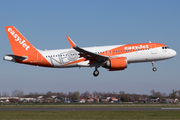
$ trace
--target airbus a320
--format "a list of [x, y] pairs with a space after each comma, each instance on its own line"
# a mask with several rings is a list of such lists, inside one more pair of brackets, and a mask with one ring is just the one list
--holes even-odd
[[10, 61], [18, 63], [45, 67], [58, 68], [81, 67], [94, 67], [95, 69], [93, 73], [94, 77], [99, 75], [98, 67], [103, 67], [109, 70], [110, 71], [117, 71], [126, 69], [128, 64], [132, 63], [147, 62], [151, 62], [153, 67], [153, 71], [156, 71], [157, 69], [155, 66], [155, 61], [165, 60], [173, 57], [177, 54], [175, 50], [171, 49], [164, 44], [158, 43], [150, 43], [152, 42], [146, 43], [131, 44], [117, 45], [106, 46], [92, 47], [88, 47], [84, 48], [78, 47], [67, 35], [67, 38], [71, 46], [71, 48], [70, 49], [48, 50], [40, 50], [35, 48], [14, 26], [6, 26], [5, 29], [6, 30], [13, 53], [14, 54], [7, 54], [4, 58], [4, 60]]

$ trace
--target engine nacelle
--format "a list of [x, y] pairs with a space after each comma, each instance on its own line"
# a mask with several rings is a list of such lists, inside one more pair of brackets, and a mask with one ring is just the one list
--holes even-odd
[[127, 68], [127, 61], [126, 57], [118, 57], [116, 58], [112, 58], [103, 63], [102, 67], [104, 67], [108, 69], [109, 69], [109, 71], [125, 70], [123, 69]]

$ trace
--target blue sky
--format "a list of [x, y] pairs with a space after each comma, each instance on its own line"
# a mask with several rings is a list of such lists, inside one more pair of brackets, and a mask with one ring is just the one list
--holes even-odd
[[[10, 46], [4, 27], [5, 26], [14, 26], [37, 48], [42, 50], [47, 49], [58, 49], [69, 48], [69, 44], [65, 36], [70, 36], [77, 45], [81, 47], [113, 45], [120, 44], [152, 42], [162, 43], [167, 45], [179, 53], [180, 37], [180, 0], [175, 0], [171, 1], [167, 0], [153, 0], [149, 1], [139, 0], [115, 0], [111, 1], [107, 0], [75, 0], [66, 0], [62, 1], [58, 0], [34, 0], [30, 1], [16, 0], [2, 0], [0, 3], [0, 20], [1, 48], [0, 55], [2, 59], [5, 54], [13, 53]], [[65, 92], [65, 93], [77, 91], [81, 93], [87, 91], [91, 92], [95, 91], [99, 92], [115, 92], [124, 91], [128, 93], [150, 94], [151, 89], [169, 94], [173, 89], [180, 90], [179, 54], [177, 56], [168, 60], [156, 62], [157, 72], [153, 72], [152, 69], [151, 63], [141, 63], [128, 65], [128, 69], [122, 71], [110, 72], [103, 68], [99, 68], [100, 74], [96, 79], [92, 74], [95, 68], [74, 68], [58, 69], [44, 68], [18, 64], [5, 61], [0, 58], [0, 93], [6, 92], [10, 94], [17, 89], [22, 90], [27, 94], [30, 92], [46, 93], [47, 91], [58, 92]]]

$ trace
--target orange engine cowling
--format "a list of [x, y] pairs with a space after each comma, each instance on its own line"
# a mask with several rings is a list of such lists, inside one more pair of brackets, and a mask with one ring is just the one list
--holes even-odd
[[103, 63], [102, 67], [104, 67], [108, 69], [109, 69], [109, 71], [125, 70], [123, 69], [127, 68], [127, 61], [126, 57], [118, 57], [116, 58], [112, 58]]

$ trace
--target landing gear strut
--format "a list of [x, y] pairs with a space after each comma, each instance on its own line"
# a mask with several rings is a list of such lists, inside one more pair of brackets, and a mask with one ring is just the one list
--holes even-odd
[[96, 78], [99, 74], [99, 72], [96, 68], [95, 71], [94, 70], [93, 74]]
[[93, 74], [96, 78], [99, 74], [99, 72], [97, 68], [101, 67], [100, 66], [100, 64], [101, 63], [97, 62], [95, 64], [95, 72], [94, 70]]
[[153, 61], [152, 63], [153, 69], [152, 69], [154, 72], [158, 70], [157, 69], [155, 66], [155, 62]]

